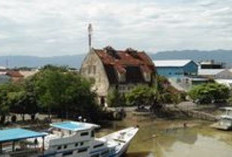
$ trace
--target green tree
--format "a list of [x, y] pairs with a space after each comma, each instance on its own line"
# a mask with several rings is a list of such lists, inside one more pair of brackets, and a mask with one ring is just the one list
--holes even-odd
[[224, 85], [216, 83], [206, 83], [208, 84], [204, 84], [196, 86], [191, 89], [188, 94], [193, 100], [198, 102], [201, 103], [221, 102], [226, 102], [226, 101], [229, 97], [229, 88]]
[[4, 84], [0, 85], [0, 109], [1, 123], [4, 123], [5, 119], [5, 116], [10, 112], [10, 108], [12, 104], [11, 105], [10, 97], [11, 93], [15, 91], [20, 91], [20, 86], [18, 84], [14, 83], [6, 83], [8, 84]]
[[75, 116], [79, 115], [93, 120], [97, 120], [102, 117], [102, 110], [97, 103], [96, 98], [96, 93], [91, 91], [91, 82], [87, 80], [78, 74], [73, 72], [68, 71], [66, 68], [62, 67], [50, 66], [51, 65], [43, 67], [38, 73], [31, 77], [21, 82], [5, 84], [0, 86], [0, 114], [2, 121], [5, 119], [5, 115], [11, 112], [21, 114], [23, 119], [25, 114], [30, 114], [32, 118], [36, 112], [41, 111], [49, 113], [49, 118], [52, 112], [53, 113], [67, 118], [71, 116], [68, 115]]
[[120, 93], [119, 92], [117, 89], [113, 89], [108, 93], [107, 98], [107, 102], [108, 106], [112, 107], [116, 107], [125, 106], [125, 95]]
[[227, 99], [227, 103], [230, 105], [232, 105], [232, 90], [230, 90], [229, 98]]
[[47, 70], [56, 71], [63, 72], [67, 72], [69, 68], [68, 66], [57, 66], [49, 64], [44, 66], [40, 69], [42, 71]]
[[5, 121], [5, 117], [9, 112], [9, 105], [7, 101], [7, 93], [5, 92], [0, 92], [0, 122], [2, 125]]
[[17, 90], [13, 92], [9, 92], [8, 95], [9, 101], [11, 102], [10, 111], [16, 113], [21, 114], [23, 121], [24, 121], [25, 114], [30, 114], [33, 121], [35, 113], [38, 112], [38, 108], [37, 99], [35, 91], [33, 82], [30, 80], [32, 79], [28, 79], [26, 80], [20, 84], [20, 90]]
[[91, 83], [78, 74], [72, 72], [64, 71], [55, 68], [49, 69], [51, 68], [45, 68], [35, 76], [34, 81], [35, 79], [36, 89], [37, 93], [39, 102], [42, 108], [47, 108], [49, 115], [53, 112], [67, 118], [71, 115], [77, 115], [77, 114], [88, 117], [92, 119], [99, 114], [101, 110], [96, 103], [96, 94], [91, 91]]
[[158, 97], [155, 88], [149, 87], [144, 85], [140, 85], [129, 91], [131, 92], [126, 93], [126, 99], [127, 105], [132, 106], [137, 106], [139, 110], [142, 107], [140, 106], [148, 105], [152, 105], [156, 102], [157, 102]]

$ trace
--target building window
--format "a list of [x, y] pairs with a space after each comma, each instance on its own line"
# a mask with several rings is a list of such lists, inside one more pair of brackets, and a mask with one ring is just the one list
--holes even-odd
[[78, 143], [75, 143], [75, 147], [79, 146], [78, 145]]
[[101, 144], [95, 145], [93, 148], [103, 147], [101, 146], [105, 145], [103, 143]]
[[93, 73], [96, 74], [96, 66], [94, 64], [93, 69]]
[[79, 153], [86, 152], [87, 150], [87, 148], [81, 148], [83, 149], [79, 149], [78, 152]]
[[91, 74], [91, 66], [88, 66], [88, 74]]
[[95, 135], [95, 133], [92, 129], [91, 133], [91, 137], [94, 137]]
[[103, 157], [108, 155], [109, 151], [110, 150], [107, 150], [101, 153], [101, 154]]
[[89, 132], [83, 132], [79, 135], [84, 136], [88, 136], [89, 134]]
[[81, 147], [84, 143], [82, 142], [80, 143]]
[[61, 148], [61, 146], [59, 146], [58, 145], [57, 150], [60, 150]]
[[72, 155], [74, 153], [72, 151], [68, 151], [68, 152], [63, 153], [63, 157], [64, 156]]
[[68, 148], [67, 147], [67, 145], [64, 145], [64, 149]]

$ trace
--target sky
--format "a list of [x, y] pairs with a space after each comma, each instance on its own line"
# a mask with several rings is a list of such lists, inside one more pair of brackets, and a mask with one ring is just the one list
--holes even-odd
[[176, 50], [193, 49], [204, 50], [227, 49], [232, 49], [232, 0], [0, 0], [0, 56], [7, 55], [55, 56], [81, 54], [88, 52], [88, 40], [87, 27], [90, 22], [93, 26], [93, 37], [92, 46], [95, 48], [102, 48], [109, 45], [116, 49], [125, 49], [129, 47], [148, 52], [156, 52], [168, 50]]

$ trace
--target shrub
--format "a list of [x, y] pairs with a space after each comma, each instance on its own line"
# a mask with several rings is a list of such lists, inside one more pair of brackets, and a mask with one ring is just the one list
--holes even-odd
[[201, 104], [206, 103], [206, 104], [214, 102], [226, 102], [226, 101], [229, 97], [229, 88], [224, 85], [216, 83], [206, 83], [208, 84], [204, 84], [193, 87], [189, 92], [189, 96], [195, 101]]

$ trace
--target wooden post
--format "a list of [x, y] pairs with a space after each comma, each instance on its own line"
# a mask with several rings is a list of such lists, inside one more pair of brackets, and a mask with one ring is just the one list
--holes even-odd
[[2, 152], [2, 143], [0, 143], [0, 155]]
[[43, 143], [42, 141], [42, 155], [44, 156], [45, 145], [44, 140], [45, 137], [43, 135], [42, 139]]
[[12, 144], [12, 152], [16, 151], [15, 150], [15, 141], [13, 141]]

